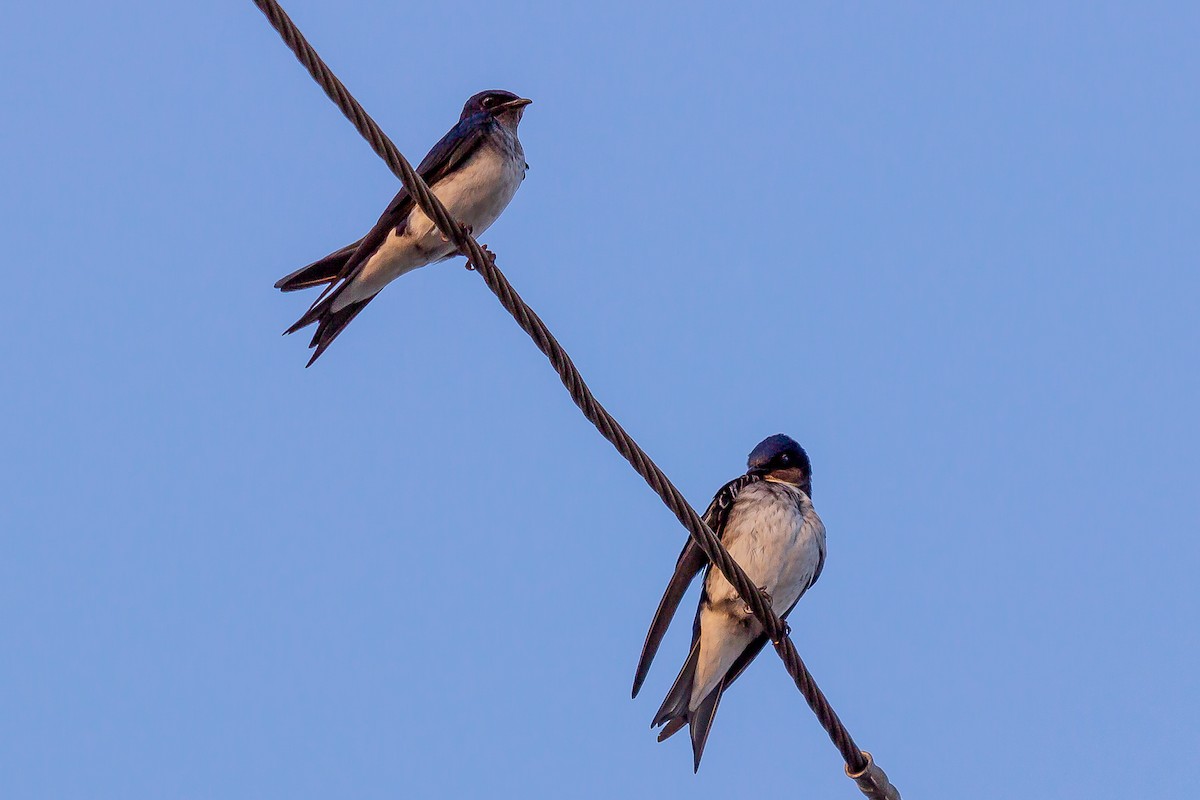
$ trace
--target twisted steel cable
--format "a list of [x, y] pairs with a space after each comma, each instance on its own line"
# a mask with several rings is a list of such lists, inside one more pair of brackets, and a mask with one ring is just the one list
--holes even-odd
[[715, 567], [726, 577], [762, 625], [796, 685], [843, 758], [847, 775], [854, 779], [865, 796], [882, 800], [900, 800], [900, 795], [868, 753], [861, 751], [815, 682], [788, 635], [789, 627], [772, 611], [766, 599], [670, 480], [592, 394], [572, 360], [544, 323], [524, 301], [496, 265], [494, 256], [454, 219], [388, 137], [328, 67], [276, 0], [253, 0], [313, 78], [408, 189], [415, 202], [469, 261], [490, 289], [554, 367], [571, 398], [587, 418], [645, 480], [686, 529]]

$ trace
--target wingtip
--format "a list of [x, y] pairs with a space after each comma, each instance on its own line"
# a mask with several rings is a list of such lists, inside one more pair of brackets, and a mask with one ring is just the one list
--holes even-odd
[[[648, 676], [648, 672], [651, 665], [648, 661], [646, 654], [647, 648], [644, 646], [636, 668], [632, 688], [632, 694], [633, 698], [637, 697], [645, 681]], [[653, 626], [650, 631], [653, 632]]]

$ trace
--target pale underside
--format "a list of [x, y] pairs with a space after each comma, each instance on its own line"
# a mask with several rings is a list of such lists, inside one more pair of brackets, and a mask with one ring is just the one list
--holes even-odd
[[[730, 554], [757, 586], [762, 587], [771, 597], [772, 608], [778, 614], [786, 613], [813, 581], [824, 550], [825, 530], [808, 497], [792, 485], [768, 481], [747, 486], [739, 496], [725, 529], [723, 540]], [[762, 632], [762, 628], [733, 588], [716, 569], [709, 571], [705, 584], [708, 601], [700, 611], [699, 653], [689, 705], [693, 712], [727, 673], [739, 655]]]
[[[493, 224], [510, 202], [524, 177], [525, 165], [523, 155], [514, 158], [495, 147], [484, 145], [461, 166], [431, 188], [446, 207], [452, 217], [469, 226], [477, 237]], [[410, 271], [453, 256], [457, 249], [442, 236], [431, 220], [415, 205], [405, 223], [392, 231], [384, 242], [365, 263], [362, 269], [338, 296], [331, 309], [336, 312], [350, 304], [373, 296], [394, 279]]]

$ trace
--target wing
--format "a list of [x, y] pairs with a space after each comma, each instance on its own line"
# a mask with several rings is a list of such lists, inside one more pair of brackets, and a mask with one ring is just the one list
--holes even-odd
[[[632, 695], [636, 698], [664, 636], [683, 597], [694, 578], [709, 562], [697, 543], [690, 536], [677, 561], [676, 567], [657, 609], [646, 638], [635, 674]], [[757, 476], [743, 475], [724, 485], [714, 497], [703, 516], [704, 522], [719, 538], [723, 536], [730, 510], [737, 495], [746, 485], [761, 479]], [[698, 626], [698, 615], [694, 627], [694, 639]]]
[[682, 599], [691, 583], [707, 562], [707, 558], [694, 540], [689, 537], [677, 561], [676, 567], [657, 609], [646, 638], [636, 670], [632, 693], [633, 698], [637, 696], [668, 627]]
[[[437, 142], [419, 164], [416, 171], [428, 185], [433, 186], [476, 152], [483, 143], [492, 123], [480, 118], [487, 115], [477, 114], [462, 120]], [[413, 201], [407, 187], [402, 187], [370, 231], [362, 239], [337, 276], [337, 280], [344, 281], [352, 277], [383, 243], [391, 232], [405, 222], [413, 207]]]

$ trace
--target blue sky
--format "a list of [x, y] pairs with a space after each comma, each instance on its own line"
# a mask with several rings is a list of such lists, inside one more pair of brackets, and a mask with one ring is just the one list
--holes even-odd
[[[414, 163], [448, 129], [470, 93], [501, 86], [534, 98], [521, 130], [531, 170], [509, 211], [483, 238], [613, 412], [698, 507], [738, 472], [756, 441], [781, 430], [803, 442], [814, 460], [814, 500], [830, 532], [827, 569], [791, 618], [795, 642], [842, 718], [908, 797], [1053, 798], [1149, 797], [1192, 792], [1189, 757], [1200, 750], [1198, 357], [1199, 14], [1184, 4], [716, 4], [291, 3], [286, 6], [335, 70]], [[16, 4], [0, 34], [3, 238], [8, 290], [0, 471], [0, 769], [10, 798], [509, 797], [858, 797], [835, 752], [773, 655], [766, 652], [724, 700], [697, 777], [683, 736], [658, 745], [647, 725], [686, 653], [689, 610], [667, 640], [639, 700], [628, 693], [642, 637], [686, 533], [573, 407], [549, 367], [474, 274], [449, 261], [391, 285], [309, 371], [304, 339], [278, 336], [309, 300], [272, 291], [276, 278], [361, 235], [397, 185], [249, 3]]]

